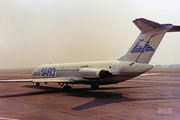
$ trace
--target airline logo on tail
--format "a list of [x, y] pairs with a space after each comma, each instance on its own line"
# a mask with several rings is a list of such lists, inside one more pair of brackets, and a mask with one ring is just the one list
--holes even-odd
[[[150, 44], [149, 42], [148, 43], [144, 41], [144, 39], [139, 39], [138, 42], [135, 45], [131, 51], [131, 53], [140, 53], [140, 52], [153, 52], [154, 51], [154, 48]], [[146, 44], [146, 45], [145, 45]], [[144, 47], [145, 46], [145, 47]]]

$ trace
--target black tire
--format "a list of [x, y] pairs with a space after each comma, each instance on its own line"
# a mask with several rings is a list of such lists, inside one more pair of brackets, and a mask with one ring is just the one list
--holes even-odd
[[99, 85], [95, 84], [92, 84], [91, 87], [92, 90], [96, 90], [99, 89]]
[[64, 86], [63, 89], [64, 92], [71, 92], [72, 89], [71, 86]]
[[40, 83], [38, 82], [37, 81], [36, 86], [40, 86]]

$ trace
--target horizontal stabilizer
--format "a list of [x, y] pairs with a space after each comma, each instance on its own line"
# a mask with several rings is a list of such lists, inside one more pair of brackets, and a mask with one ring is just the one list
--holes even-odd
[[138, 18], [140, 19], [137, 19], [133, 21], [135, 25], [139, 28], [142, 33], [146, 33], [159, 28], [163, 27], [164, 26], [160, 24], [149, 20], [142, 18]]
[[169, 32], [180, 32], [180, 26], [173, 26], [170, 30], [166, 31]]

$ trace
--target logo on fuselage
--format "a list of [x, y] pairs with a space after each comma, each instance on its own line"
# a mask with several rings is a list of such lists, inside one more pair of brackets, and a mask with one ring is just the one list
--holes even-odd
[[139, 39], [137, 43], [135, 45], [131, 51], [131, 53], [135, 53], [146, 52], [153, 52], [154, 50], [154, 48], [150, 45], [149, 41], [148, 43], [143, 40], [145, 39]]
[[54, 77], [56, 73], [56, 69], [54, 68], [42, 68], [40, 72], [40, 75], [44, 77], [45, 76]]

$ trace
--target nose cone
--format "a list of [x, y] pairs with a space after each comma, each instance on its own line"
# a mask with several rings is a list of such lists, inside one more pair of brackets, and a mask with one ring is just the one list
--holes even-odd
[[40, 71], [39, 73], [38, 68], [35, 68], [32, 73], [31, 76], [33, 78], [39, 78], [40, 76]]

